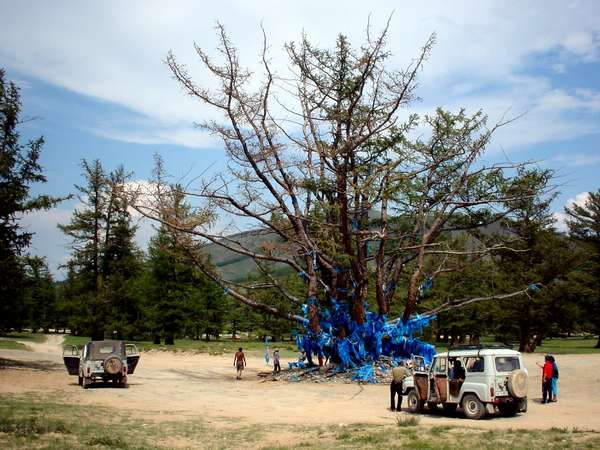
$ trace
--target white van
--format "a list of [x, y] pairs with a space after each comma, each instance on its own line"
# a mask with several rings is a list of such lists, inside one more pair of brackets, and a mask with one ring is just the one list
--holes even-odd
[[413, 364], [413, 374], [405, 379], [403, 385], [403, 393], [407, 395], [409, 409], [413, 412], [421, 412], [426, 404], [430, 409], [437, 409], [440, 404], [447, 411], [453, 411], [460, 405], [468, 419], [481, 419], [487, 413], [499, 412], [505, 416], [527, 411], [527, 396], [528, 374], [523, 364], [521, 354], [515, 350], [490, 346], [462, 346], [435, 356], [430, 366], [426, 367], [419, 363]]

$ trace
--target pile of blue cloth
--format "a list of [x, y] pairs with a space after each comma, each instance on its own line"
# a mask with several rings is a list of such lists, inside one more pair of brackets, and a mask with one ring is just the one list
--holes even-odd
[[[356, 375], [357, 380], [373, 382], [374, 378], [372, 363], [382, 356], [387, 356], [397, 360], [407, 359], [414, 355], [422, 356], [426, 363], [430, 363], [436, 352], [434, 346], [420, 340], [416, 337], [422, 334], [423, 329], [435, 319], [435, 315], [415, 316], [406, 321], [388, 321], [386, 317], [368, 311], [364, 324], [359, 324], [351, 319], [348, 304], [331, 299], [331, 307], [327, 308], [321, 307], [319, 316], [320, 330], [317, 334], [310, 330], [307, 319], [303, 325], [305, 331], [296, 335], [296, 342], [299, 350], [306, 352], [308, 361], [312, 361], [312, 355], [328, 359], [337, 365], [339, 371], [359, 368]], [[303, 307], [304, 316], [308, 317], [309, 306], [317, 300], [309, 299]]]

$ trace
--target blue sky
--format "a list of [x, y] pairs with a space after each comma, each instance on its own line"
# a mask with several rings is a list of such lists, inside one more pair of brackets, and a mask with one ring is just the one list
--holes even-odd
[[[35, 190], [61, 196], [74, 191], [73, 184], [82, 182], [79, 161], [98, 158], [108, 170], [122, 163], [139, 180], [149, 177], [155, 152], [162, 155], [172, 175], [197, 174], [212, 164], [215, 171], [224, 168], [224, 155], [217, 141], [194, 128], [193, 123], [212, 116], [209, 110], [184, 96], [162, 62], [170, 48], [187, 64], [198, 82], [210, 85], [193, 57], [193, 41], [209, 51], [215, 46], [214, 22], [222, 22], [239, 48], [242, 62], [257, 70], [261, 21], [269, 37], [271, 62], [280, 75], [287, 70], [283, 43], [298, 39], [304, 30], [319, 45], [331, 46], [337, 33], [345, 33], [356, 46], [362, 42], [369, 13], [374, 29], [380, 28], [393, 10], [388, 46], [392, 53], [390, 67], [404, 68], [432, 32], [437, 32], [437, 44], [419, 80], [418, 95], [422, 98], [411, 110], [424, 115], [438, 106], [453, 110], [464, 106], [471, 112], [482, 108], [494, 122], [504, 114], [525, 116], [499, 132], [488, 150], [487, 159], [537, 160], [541, 166], [555, 168], [560, 192], [553, 206], [558, 218], [566, 202], [583, 200], [587, 191], [599, 189], [600, 143], [600, 1], [549, 1], [424, 2], [382, 1], [372, 5], [362, 1], [300, 2], [263, 1], [163, 2], [104, 1], [95, 3], [60, 1], [0, 1], [0, 66], [7, 70], [7, 77], [21, 85], [24, 115], [37, 118], [21, 127], [23, 139], [44, 135], [46, 142], [42, 158], [49, 182]], [[68, 243], [56, 228], [56, 223], [67, 222], [77, 201], [73, 200], [52, 211], [30, 215], [23, 220], [36, 235], [31, 252], [47, 256], [53, 269], [68, 259]], [[145, 223], [138, 239], [143, 246], [152, 230]]]

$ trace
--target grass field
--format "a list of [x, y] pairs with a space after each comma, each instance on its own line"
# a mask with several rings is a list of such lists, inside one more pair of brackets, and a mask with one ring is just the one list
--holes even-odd
[[0, 349], [23, 350], [28, 350], [28, 347], [23, 343], [17, 341], [33, 342], [38, 343], [44, 342], [46, 338], [44, 334], [34, 333], [20, 332], [22, 333], [12, 333], [4, 335], [5, 334], [0, 335]]
[[[600, 349], [594, 348], [597, 342], [598, 338], [593, 336], [586, 338], [579, 337], [561, 338], [548, 338], [543, 341], [543, 345], [537, 346], [534, 353], [549, 353], [558, 355], [563, 354], [600, 354]], [[440, 343], [436, 344], [437, 353], [447, 351], [447, 344]], [[490, 338], [482, 338], [482, 344], [488, 344], [501, 345], [501, 343], [497, 342]], [[514, 345], [513, 348], [518, 349], [518, 345]]]
[[600, 354], [600, 349], [594, 348], [599, 338], [595, 337], [583, 338], [577, 337], [571, 338], [557, 338], [547, 339], [543, 341], [543, 345], [537, 347], [535, 351], [537, 353], [566, 354], [582, 354], [595, 353]]
[[[265, 345], [257, 340], [233, 340], [229, 339], [213, 340], [208, 342], [188, 339], [177, 339], [174, 346], [157, 345], [147, 341], [141, 341], [135, 342], [141, 350], [191, 351], [200, 353], [219, 354], [234, 353], [240, 345], [248, 354], [264, 354]], [[596, 337], [583, 338], [579, 337], [571, 338], [551, 338], [544, 340], [543, 345], [536, 348], [535, 353], [570, 354], [600, 354], [600, 349], [593, 348], [597, 341]], [[295, 356], [298, 352], [294, 342], [286, 341], [282, 342], [270, 343], [269, 349], [279, 348], [283, 357], [289, 358]], [[88, 342], [90, 338], [75, 336], [66, 336], [65, 343], [79, 345]], [[438, 352], [446, 351], [447, 347], [445, 344], [435, 344]], [[483, 339], [484, 344], [500, 344], [490, 339]]]
[[[22, 396], [0, 396], [0, 448], [87, 449], [117, 448], [122, 449], [205, 448], [317, 449], [340, 448], [348, 449], [381, 448], [434, 449], [472, 449], [503, 448], [507, 449], [556, 448], [600, 448], [600, 434], [584, 430], [572, 429], [529, 430], [515, 429], [497, 431], [448, 426], [425, 427], [420, 425], [418, 417], [399, 418], [395, 424], [385, 425], [360, 424], [304, 427], [297, 424], [260, 426], [245, 424], [235, 421], [226, 421], [219, 425], [205, 421], [201, 416], [189, 417], [184, 420], [170, 420], [167, 412], [160, 420], [132, 411], [103, 407], [89, 408], [68, 403], [65, 398]], [[284, 435], [285, 442], [278, 441]]]
[[[174, 345], [158, 345], [148, 341], [134, 341], [140, 350], [146, 351], [150, 350], [179, 351], [187, 351], [214, 354], [233, 354], [241, 346], [247, 354], [263, 355], [265, 349], [265, 344], [256, 340], [233, 340], [229, 339], [213, 340], [208, 342], [201, 340], [181, 339], [177, 339]], [[298, 352], [296, 348], [295, 342], [286, 341], [284, 342], [269, 343], [270, 352], [279, 347], [282, 357], [291, 357], [297, 355]], [[73, 336], [65, 336], [65, 344], [81, 345], [89, 341], [89, 337]]]
[[[201, 340], [177, 339], [174, 346], [160, 345], [154, 344], [149, 341], [134, 341], [142, 351], [155, 350], [172, 351], [176, 352], [180, 351], [216, 354], [225, 354], [234, 353], [240, 345], [248, 354], [261, 355], [265, 352], [265, 344], [255, 339], [240, 339], [236, 340], [226, 339], [212, 340], [208, 342]], [[563, 338], [549, 338], [543, 341], [543, 345], [537, 347], [534, 353], [549, 353], [558, 355], [565, 354], [600, 354], [600, 349], [594, 348], [598, 337], [591, 336], [586, 338], [579, 337]], [[26, 345], [16, 341], [33, 342], [43, 342], [45, 338], [44, 334], [23, 332], [0, 335], [0, 349], [28, 350]], [[297, 355], [298, 351], [294, 342], [285, 341], [281, 342], [270, 343], [269, 347], [271, 351], [276, 348], [280, 349], [282, 357], [291, 358]], [[66, 335], [64, 344], [80, 345], [89, 342], [89, 337]], [[447, 345], [439, 342], [436, 346], [437, 352], [443, 352], [447, 350]], [[499, 344], [489, 338], [481, 340], [485, 344]]]
[[25, 351], [29, 350], [28, 348], [25, 344], [9, 339], [0, 338], [0, 349], [19, 350], [25, 350]]

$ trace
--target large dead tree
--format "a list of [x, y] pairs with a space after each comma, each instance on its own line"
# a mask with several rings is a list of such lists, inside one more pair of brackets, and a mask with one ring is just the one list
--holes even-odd
[[[507, 122], [486, 126], [487, 117], [480, 112], [470, 116], [464, 110], [454, 114], [440, 109], [423, 119], [407, 112], [415, 97], [418, 76], [435, 42], [434, 34], [404, 71], [387, 68], [390, 54], [385, 48], [388, 27], [375, 37], [367, 29], [366, 42], [356, 49], [341, 35], [332, 50], [314, 47], [307, 37], [286, 46], [291, 73], [275, 74], [270, 65], [265, 38], [262, 54], [262, 80], [257, 86], [256, 77], [241, 65], [239, 55], [222, 26], [218, 25], [218, 61], [196, 45], [196, 50], [205, 71], [217, 81], [213, 90], [197, 84], [186, 67], [170, 52], [165, 62], [187, 95], [214, 109], [216, 119], [203, 122], [199, 126], [220, 138], [228, 155], [229, 170], [191, 186], [184, 193], [202, 207], [197, 220], [182, 221], [168, 211], [169, 188], [160, 176], [151, 185], [155, 202], [137, 202], [138, 211], [170, 226], [182, 239], [211, 243], [253, 259], [268, 282], [250, 287], [229, 281], [191, 252], [190, 257], [231, 295], [254, 308], [294, 320], [303, 320], [301, 316], [286, 313], [256, 302], [251, 295], [256, 288], [276, 289], [292, 303], [302, 303], [268, 269], [272, 264], [285, 265], [305, 279], [310, 329], [319, 331], [319, 305], [332, 299], [349, 304], [353, 320], [360, 324], [365, 320], [365, 302], [370, 288], [375, 290], [378, 314], [387, 314], [400, 286], [406, 287], [403, 319], [408, 319], [416, 309], [422, 284], [448, 272], [464, 269], [465, 259], [471, 264], [497, 250], [509, 248], [510, 244], [481, 233], [481, 228], [511, 213], [509, 204], [519, 197], [531, 195], [520, 183], [518, 191], [510, 174], [523, 164], [486, 164], [481, 157], [495, 130]], [[211, 231], [214, 217], [241, 217], [245, 223], [253, 221], [257, 230], [254, 246], [223, 232]], [[443, 308], [455, 307], [481, 298], [448, 302]]]

